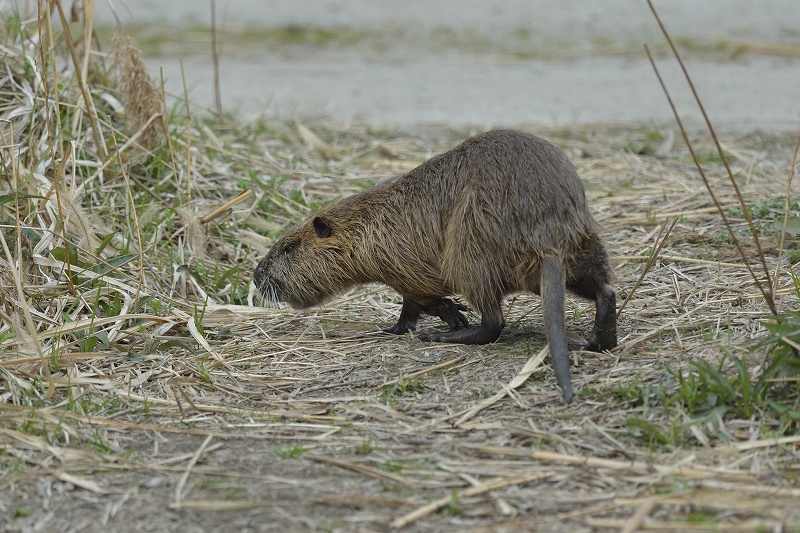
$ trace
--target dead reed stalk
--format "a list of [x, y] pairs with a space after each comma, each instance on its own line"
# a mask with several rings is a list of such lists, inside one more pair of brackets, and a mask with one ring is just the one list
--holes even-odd
[[664, 91], [695, 165], [719, 213], [728, 232], [749, 272], [773, 315], [778, 314], [773, 295], [775, 290], [758, 235], [747, 204], [735, 179], [726, 155], [720, 143], [713, 125], [706, 112], [698, 93], [681, 57], [670, 35], [660, 18], [651, 0], [646, 0], [674, 56], [681, 68], [686, 81], [701, 112], [715, 146], [724, 166], [728, 179], [731, 184], [748, 225], [766, 280], [765, 286], [752, 269], [748, 256], [745, 252], [739, 239], [733, 229], [726, 213], [720, 204], [699, 160], [665, 84], [659, 73], [648, 47], [644, 47], [649, 60], [661, 86]]

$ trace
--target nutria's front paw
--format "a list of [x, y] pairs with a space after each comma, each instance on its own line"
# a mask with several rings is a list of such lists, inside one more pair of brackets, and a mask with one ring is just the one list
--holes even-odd
[[470, 311], [467, 307], [462, 304], [456, 303], [447, 298], [443, 298], [431, 304], [422, 307], [422, 311], [429, 315], [438, 317], [448, 325], [451, 330], [456, 330], [469, 327], [469, 323], [462, 311]]
[[569, 351], [593, 351], [595, 350], [590, 350], [589, 345], [578, 342], [574, 342], [568, 340], [567, 347]]

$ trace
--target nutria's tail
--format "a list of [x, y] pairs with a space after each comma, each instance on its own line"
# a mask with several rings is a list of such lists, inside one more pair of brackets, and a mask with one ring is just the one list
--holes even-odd
[[563, 393], [564, 398], [569, 404], [573, 398], [573, 391], [570, 378], [569, 359], [564, 316], [565, 298], [566, 268], [564, 260], [556, 256], [548, 256], [543, 259], [541, 269], [541, 295], [545, 329], [551, 357], [557, 381]]

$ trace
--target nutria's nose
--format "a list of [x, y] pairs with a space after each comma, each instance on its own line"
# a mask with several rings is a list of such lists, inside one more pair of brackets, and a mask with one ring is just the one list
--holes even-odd
[[254, 271], [253, 282], [257, 289], [264, 295], [264, 287], [266, 279], [266, 273], [267, 269], [266, 262], [266, 257], [259, 262]]

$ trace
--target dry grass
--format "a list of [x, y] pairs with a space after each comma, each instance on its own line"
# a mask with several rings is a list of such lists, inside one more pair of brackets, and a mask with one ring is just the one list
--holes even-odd
[[[112, 77], [88, 87], [97, 112], [88, 121], [72, 55], [46, 48], [43, 56], [52, 71], [35, 70], [35, 32], [4, 36], [2, 52], [9, 71], [0, 88], [0, 129], [3, 133], [0, 219], [5, 250], [0, 261], [0, 525], [7, 530], [70, 530], [449, 531], [800, 531], [798, 420], [759, 403], [748, 417], [733, 403], [705, 395], [696, 409], [688, 396], [670, 404], [682, 377], [697, 375], [693, 361], [720, 363], [724, 376], [735, 375], [734, 355], [756, 376], [767, 360], [766, 348], [757, 348], [769, 311], [725, 233], [684, 149], [669, 142], [670, 132], [603, 128], [573, 132], [538, 131], [566, 149], [586, 181], [591, 204], [614, 252], [622, 297], [639, 279], [664, 223], [678, 220], [619, 320], [620, 347], [605, 355], [576, 352], [573, 376], [580, 396], [565, 407], [546, 358], [537, 298], [523, 294], [506, 302], [507, 327], [498, 343], [483, 348], [435, 344], [373, 332], [396, 319], [400, 306], [396, 295], [380, 287], [362, 288], [307, 313], [248, 306], [248, 283], [255, 262], [285, 225], [307, 214], [314, 205], [412, 167], [472, 132], [438, 130], [392, 133], [272, 123], [243, 125], [194, 110], [191, 121], [174, 110], [168, 118], [170, 142], [137, 149], [143, 126], [127, 124], [117, 103], [131, 100]], [[721, 137], [744, 192], [752, 202], [784, 196], [793, 138], [729, 132]], [[775, 232], [769, 209], [757, 216], [770, 269], [780, 266], [777, 301], [783, 313], [798, 307], [787, 264], [778, 265]], [[745, 228], [708, 140], [698, 135], [694, 144], [738, 230]], [[569, 329], [578, 336], [590, 331], [593, 305], [569, 300]], [[784, 376], [790, 393], [781, 400], [797, 411], [796, 377]], [[107, 146], [98, 149], [90, 123], [99, 124]], [[694, 393], [704, 395], [712, 386], [705, 382]]]

